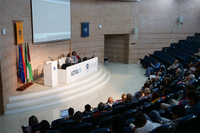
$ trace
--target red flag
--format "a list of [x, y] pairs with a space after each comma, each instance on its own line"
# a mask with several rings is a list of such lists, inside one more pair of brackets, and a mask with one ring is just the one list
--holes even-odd
[[26, 67], [24, 57], [24, 56], [23, 52], [24, 54], [23, 50], [22, 45], [20, 46], [22, 55], [23, 68], [24, 73], [25, 77], [26, 80]]

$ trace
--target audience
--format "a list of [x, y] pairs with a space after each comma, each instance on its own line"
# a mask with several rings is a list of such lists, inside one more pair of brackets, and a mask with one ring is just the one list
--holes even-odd
[[169, 75], [174, 74], [179, 65], [178, 60], [175, 60], [173, 64], [169, 67], [167, 68], [167, 72]]
[[175, 74], [175, 76], [170, 77], [172, 82], [175, 80], [177, 80], [180, 76], [182, 72], [183, 71], [179, 68], [177, 68]]
[[74, 113], [74, 109], [71, 107], [68, 109], [69, 117], [66, 117], [66, 120], [70, 119], [71, 115], [72, 117]]
[[109, 97], [107, 102], [106, 105], [107, 106], [108, 105], [112, 107], [112, 106], [114, 103], [113, 98], [111, 97]]
[[146, 116], [141, 112], [140, 112], [136, 114], [135, 117], [135, 121], [134, 125], [132, 122], [130, 125], [130, 126], [132, 129], [133, 133], [147, 133], [160, 126], [162, 125], [158, 123], [152, 123], [151, 121], [147, 120]]
[[148, 76], [152, 73], [150, 72], [155, 72], [159, 70], [160, 66], [161, 65], [159, 61], [156, 61], [156, 64], [154, 65], [151, 63], [150, 62], [151, 67], [148, 67], [146, 71], [146, 74], [144, 75]]
[[35, 132], [38, 133], [43, 133], [47, 132], [50, 128], [50, 125], [48, 121], [46, 120], [42, 120], [40, 123], [40, 131]]
[[85, 106], [85, 110], [81, 113], [84, 115], [85, 115], [89, 112], [91, 111], [91, 106], [88, 104], [86, 104]]
[[146, 100], [151, 101], [151, 95], [152, 97], [151, 90], [149, 88], [145, 88], [144, 91], [144, 92], [140, 98], [139, 97], [139, 101], [141, 101], [145, 99], [148, 99]]
[[118, 115], [114, 115], [111, 122], [111, 133], [132, 133], [131, 129], [127, 128], [126, 127], [126, 121], [125, 117], [121, 114], [116, 114]]
[[181, 118], [185, 116], [185, 109], [179, 105], [175, 105], [177, 106], [172, 107], [171, 112], [172, 113], [172, 117], [173, 119], [171, 120], [161, 117], [157, 111], [155, 110], [154, 110], [151, 112], [150, 112], [148, 116], [153, 122], [160, 123], [168, 125], [170, 125], [172, 128], [174, 132], [176, 128], [178, 124], [178, 123], [181, 119]]
[[94, 118], [94, 120], [96, 120], [98, 115], [104, 112], [105, 112], [104, 109], [104, 105], [101, 101], [98, 105], [98, 111], [97, 112], [93, 114]]
[[160, 97], [159, 96], [159, 92], [155, 91], [157, 92], [153, 92], [152, 94], [151, 103], [155, 103], [155, 101], [157, 101]]
[[189, 103], [190, 108], [186, 110], [186, 116], [189, 115], [194, 114], [195, 116], [200, 109], [200, 105], [199, 101], [200, 103], [199, 93], [197, 91], [193, 90], [192, 90], [188, 92], [186, 96], [187, 96]]
[[37, 123], [38, 125], [38, 120], [36, 116], [32, 115], [33, 116], [29, 117], [29, 125], [26, 127], [22, 126], [23, 133], [32, 133], [32, 129], [34, 125], [35, 126]]

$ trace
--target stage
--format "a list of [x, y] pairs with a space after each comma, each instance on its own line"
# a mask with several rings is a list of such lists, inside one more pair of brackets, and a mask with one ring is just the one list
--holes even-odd
[[15, 92], [10, 98], [10, 103], [6, 106], [10, 107], [6, 110], [7, 114], [8, 115], [0, 116], [0, 128], [2, 132], [10, 132], [21, 133], [21, 125], [28, 125], [28, 119], [31, 115], [35, 115], [38, 119], [40, 121], [44, 119], [48, 120], [50, 123], [54, 120], [60, 117], [60, 111], [72, 107], [77, 111], [84, 111], [84, 104], [89, 104], [93, 107], [96, 107], [99, 102], [106, 102], [108, 97], [111, 96], [115, 100], [120, 99], [123, 92], [124, 93], [129, 93], [133, 94], [138, 91], [147, 79], [144, 75], [145, 71], [140, 65], [136, 64], [132, 64], [116, 63], [108, 62], [108, 64], [102, 65], [100, 64], [97, 71], [87, 76], [89, 77], [83, 77], [77, 82], [70, 83], [69, 85], [59, 83], [56, 87], [45, 87], [44, 85], [43, 78], [35, 80], [33, 85], [23, 92]]

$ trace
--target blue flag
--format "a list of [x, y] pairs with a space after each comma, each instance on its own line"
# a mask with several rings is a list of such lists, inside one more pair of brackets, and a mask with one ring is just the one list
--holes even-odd
[[25, 83], [25, 76], [23, 68], [22, 55], [21, 49], [19, 45], [19, 64], [18, 73], [18, 77], [21, 79], [22, 83]]

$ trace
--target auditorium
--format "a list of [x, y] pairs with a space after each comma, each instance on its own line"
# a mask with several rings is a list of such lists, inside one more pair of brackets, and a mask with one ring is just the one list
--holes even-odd
[[0, 122], [0, 133], [200, 133], [200, 19], [200, 0], [0, 0]]

